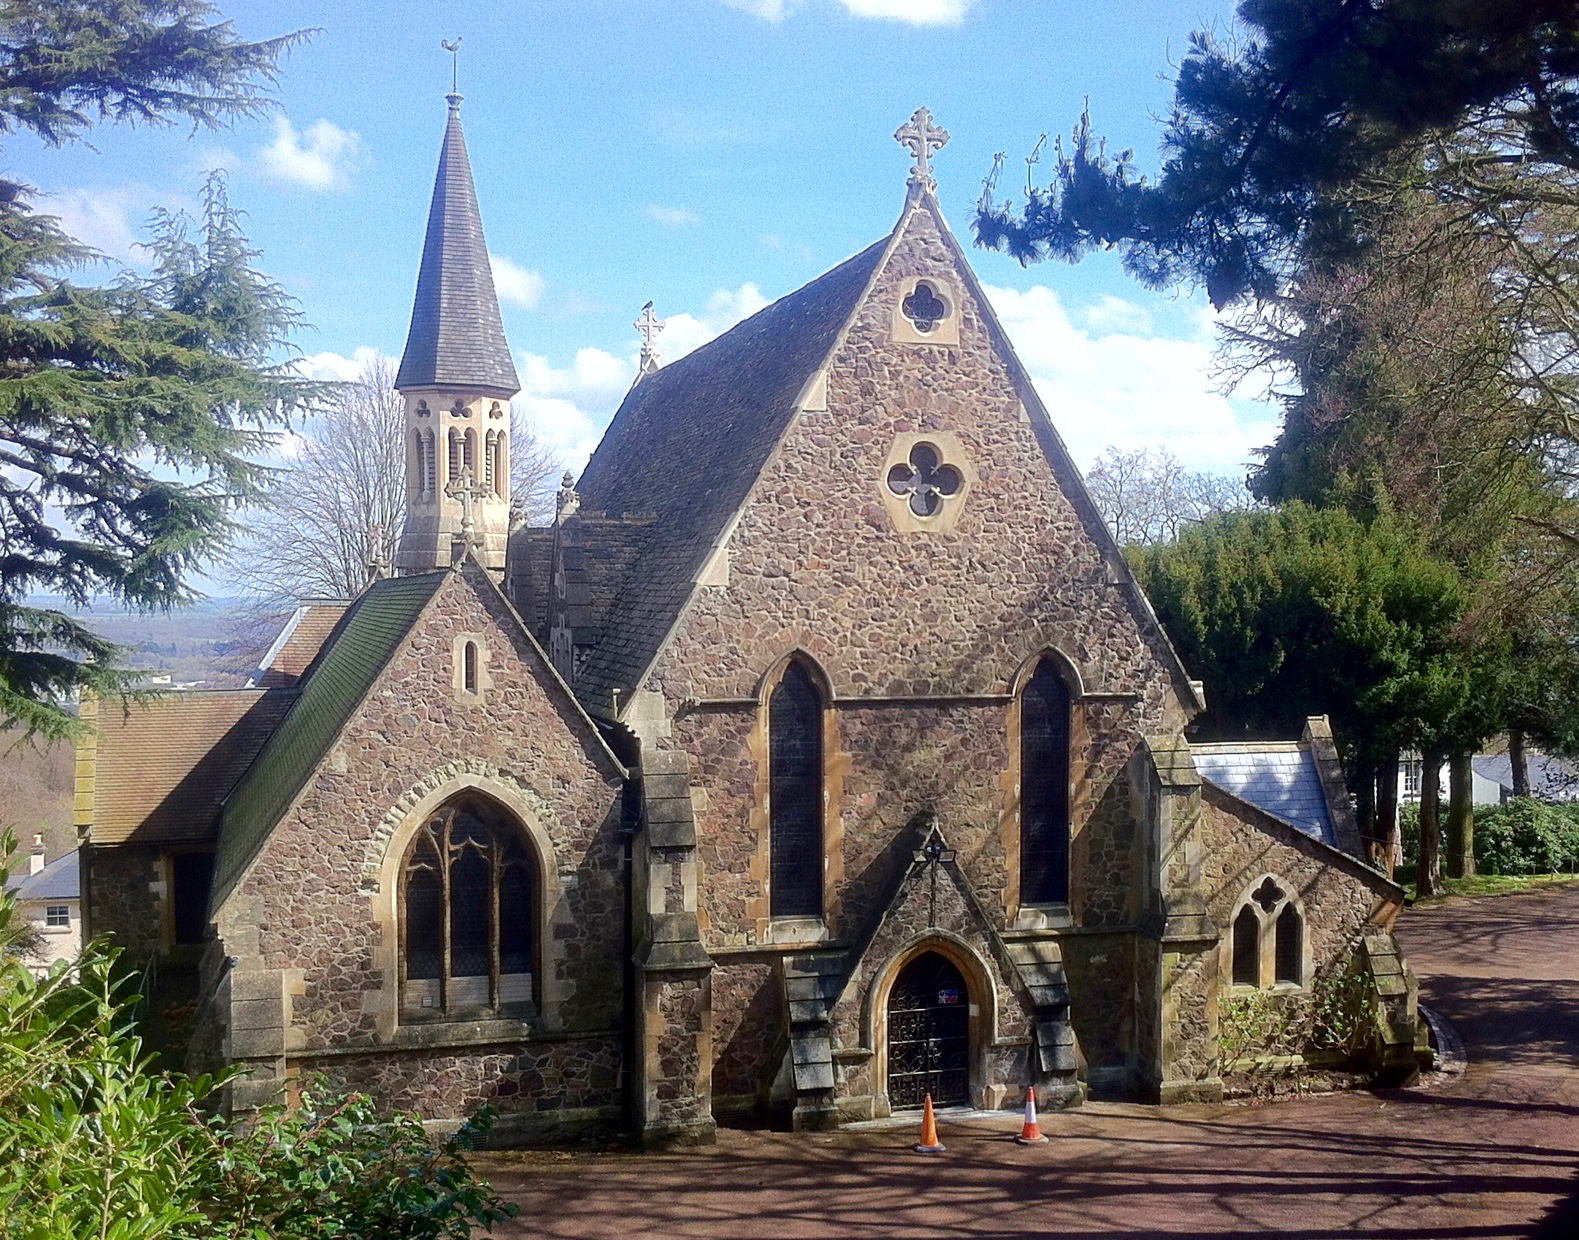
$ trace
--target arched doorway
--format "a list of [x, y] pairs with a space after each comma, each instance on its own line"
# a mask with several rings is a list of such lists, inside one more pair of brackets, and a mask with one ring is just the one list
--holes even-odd
[[887, 1081], [890, 1104], [895, 1110], [922, 1106], [928, 1092], [936, 1105], [969, 1104], [969, 991], [960, 970], [940, 953], [928, 950], [906, 964], [896, 979], [889, 994], [887, 1016]]

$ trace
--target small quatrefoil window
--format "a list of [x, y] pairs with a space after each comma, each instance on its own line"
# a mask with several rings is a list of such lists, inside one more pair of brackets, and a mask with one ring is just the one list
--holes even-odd
[[960, 493], [963, 485], [963, 475], [955, 466], [942, 463], [939, 450], [930, 443], [918, 442], [910, 450], [908, 462], [894, 465], [888, 472], [887, 484], [891, 492], [897, 496], [906, 497], [910, 511], [919, 517], [934, 517], [942, 508], [945, 500]]
[[1284, 899], [1284, 891], [1268, 876], [1251, 896], [1261, 906], [1264, 912], [1270, 913], [1277, 904]]
[[913, 291], [902, 300], [901, 310], [919, 333], [931, 333], [948, 314], [948, 307], [945, 301], [938, 296], [933, 284], [923, 281], [916, 284]]

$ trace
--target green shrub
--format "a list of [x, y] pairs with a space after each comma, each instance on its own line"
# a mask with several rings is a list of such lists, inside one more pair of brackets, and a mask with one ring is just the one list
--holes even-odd
[[1552, 806], [1531, 798], [1516, 798], [1504, 806], [1476, 814], [1474, 845], [1477, 869], [1482, 873], [1510, 875], [1539, 874], [1579, 869], [1579, 812], [1572, 806]]
[[[456, 1240], [515, 1214], [468, 1165], [462, 1151], [484, 1131], [493, 1116], [486, 1112], [446, 1143], [431, 1142], [415, 1114], [380, 1117], [365, 1094], [334, 1097], [314, 1085], [294, 1108], [274, 1107], [236, 1124], [207, 1114], [229, 1075], [193, 1078], [153, 1071], [130, 1021], [133, 996], [117, 978], [116, 952], [92, 943], [77, 961], [34, 979], [17, 951], [26, 936], [12, 897], [0, 891], [0, 1218], [6, 1240]], [[14, 854], [14, 839], [0, 838], [0, 880]]]

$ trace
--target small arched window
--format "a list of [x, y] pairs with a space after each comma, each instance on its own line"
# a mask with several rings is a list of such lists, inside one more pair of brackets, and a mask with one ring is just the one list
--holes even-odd
[[1256, 987], [1260, 985], [1260, 922], [1253, 908], [1247, 903], [1240, 911], [1233, 923], [1232, 948], [1232, 976], [1234, 985], [1239, 985]]
[[491, 493], [495, 490], [496, 432], [491, 430], [486, 433], [485, 439], [483, 488]]
[[1291, 983], [1297, 985], [1302, 983], [1303, 945], [1303, 929], [1300, 915], [1291, 902], [1280, 913], [1275, 924], [1275, 980], [1279, 983]]
[[461, 474], [464, 456], [463, 440], [460, 431], [452, 427], [448, 433], [448, 467], [447, 476], [450, 483], [458, 480]]
[[415, 489], [419, 497], [425, 496], [427, 491], [426, 445], [424, 433], [420, 428], [412, 431], [413, 437], [414, 465], [413, 478]]
[[431, 429], [424, 431], [426, 455], [424, 490], [430, 499], [436, 495], [438, 474], [437, 461], [437, 450], [435, 432]]
[[464, 467], [469, 473], [474, 483], [478, 480], [477, 455], [477, 433], [475, 429], [468, 427], [464, 434]]
[[1022, 691], [1020, 717], [1020, 797], [1021, 839], [1020, 860], [1021, 904], [1064, 903], [1069, 899], [1069, 841], [1070, 701], [1068, 691], [1050, 659], [1043, 659]]
[[510, 477], [510, 467], [507, 432], [502, 430], [496, 433], [494, 444], [495, 459], [493, 477], [495, 494], [502, 498], [507, 496]]
[[536, 869], [516, 826], [491, 804], [470, 798], [440, 808], [416, 833], [402, 867], [400, 901], [402, 936], [402, 1007], [410, 1013], [437, 1015], [518, 1009], [533, 1000], [536, 891]]
[[822, 820], [823, 806], [822, 700], [809, 672], [798, 662], [790, 661], [769, 699], [770, 912], [773, 917], [819, 917], [822, 913], [823, 858]]
[[478, 648], [476, 642], [466, 641], [463, 647], [463, 659], [462, 678], [463, 688], [467, 693], [476, 694], [478, 690]]

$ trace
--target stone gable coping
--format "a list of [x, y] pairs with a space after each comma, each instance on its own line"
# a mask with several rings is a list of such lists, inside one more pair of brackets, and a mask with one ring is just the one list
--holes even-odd
[[381, 891], [380, 874], [391, 839], [420, 803], [435, 793], [470, 776], [477, 777], [505, 786], [528, 806], [545, 832], [552, 838], [559, 828], [557, 816], [549, 803], [510, 772], [482, 759], [469, 757], [455, 760], [435, 769], [414, 784], [396, 800], [380, 821], [366, 845], [358, 893], [369, 897]]

